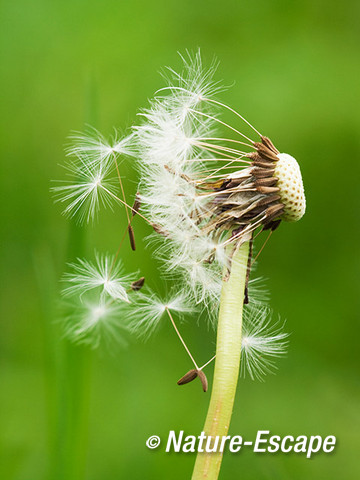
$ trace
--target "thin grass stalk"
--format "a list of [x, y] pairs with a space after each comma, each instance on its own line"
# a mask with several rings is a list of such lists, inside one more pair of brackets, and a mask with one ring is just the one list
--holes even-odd
[[44, 379], [46, 402], [47, 426], [47, 454], [46, 469], [55, 464], [56, 448], [57, 396], [55, 379], [58, 377], [58, 344], [59, 334], [55, 319], [55, 311], [54, 306], [58, 298], [57, 279], [54, 263], [50, 250], [46, 247], [42, 247], [34, 253], [33, 258], [34, 271], [38, 289], [41, 309], [40, 315], [42, 324], [44, 365]]
[[[89, 353], [85, 349], [71, 343], [66, 339], [62, 339], [59, 344], [58, 395], [58, 406], [56, 442], [55, 447], [56, 451], [51, 473], [53, 479], [80, 480], [84, 477], [86, 457], [87, 417], [88, 406], [89, 372]], [[83, 256], [85, 240], [84, 231], [73, 223], [70, 227], [68, 245], [67, 261], [72, 261], [79, 256]]]
[[[91, 352], [85, 347], [76, 345], [63, 338], [59, 346], [60, 352], [58, 387], [58, 408], [55, 461], [52, 466], [51, 477], [55, 480], [80, 480], [84, 478], [86, 466], [88, 443], [88, 418], [90, 390], [91, 360]], [[86, 243], [86, 230], [71, 219], [68, 239], [67, 258], [68, 263], [84, 256]], [[85, 115], [86, 123], [96, 124], [96, 90], [94, 84], [90, 79], [87, 87], [88, 91], [85, 106]]]
[[[225, 272], [223, 280], [217, 334], [216, 359], [214, 374], [210, 403], [204, 428], [205, 435], [213, 437], [227, 435], [232, 414], [240, 366], [241, 339], [243, 308], [249, 250], [249, 242], [244, 242], [233, 255], [230, 273]], [[192, 480], [198, 480], [203, 479], [214, 480], [218, 478], [222, 460], [222, 452], [210, 453], [198, 453], [193, 473]]]

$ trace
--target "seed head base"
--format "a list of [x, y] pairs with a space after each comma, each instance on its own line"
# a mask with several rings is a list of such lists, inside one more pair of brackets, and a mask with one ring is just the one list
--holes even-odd
[[227, 230], [235, 231], [240, 241], [243, 234], [248, 233], [261, 226], [265, 229], [276, 229], [281, 221], [297, 221], [302, 217], [305, 211], [305, 198], [300, 169], [295, 159], [289, 155], [280, 153], [268, 137], [261, 136], [261, 142], [254, 142], [254, 151], [245, 156], [251, 160], [251, 165], [247, 168], [232, 174], [216, 182], [199, 184], [200, 188], [217, 192], [212, 202], [212, 217], [204, 228], [204, 232], [211, 232], [215, 230], [220, 233]]

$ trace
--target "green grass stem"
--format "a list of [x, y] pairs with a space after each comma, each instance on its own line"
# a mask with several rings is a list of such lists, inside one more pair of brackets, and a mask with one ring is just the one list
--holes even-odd
[[[75, 345], [66, 339], [62, 339], [59, 345], [58, 392], [58, 411], [56, 427], [55, 455], [53, 457], [52, 467], [50, 472], [51, 480], [82, 480], [85, 475], [88, 445], [88, 416], [91, 379], [91, 352], [87, 347]], [[67, 262], [73, 262], [79, 257], [84, 257], [86, 248], [86, 229], [76, 224], [75, 220], [71, 220], [68, 239]], [[85, 123], [96, 125], [96, 114], [97, 94], [95, 84], [89, 76], [87, 83], [87, 92], [85, 106]]]

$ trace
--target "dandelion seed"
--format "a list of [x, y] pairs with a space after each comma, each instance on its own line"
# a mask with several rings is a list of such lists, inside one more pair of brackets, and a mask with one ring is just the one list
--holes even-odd
[[157, 328], [161, 319], [167, 311], [174, 312], [181, 315], [188, 313], [194, 312], [195, 308], [189, 301], [188, 296], [182, 293], [172, 296], [168, 300], [164, 302], [156, 295], [152, 293], [147, 294], [139, 293], [137, 297], [133, 299], [131, 318], [129, 325], [131, 331], [140, 337], [149, 337]]
[[102, 344], [111, 349], [114, 344], [125, 344], [124, 333], [128, 330], [127, 319], [127, 304], [123, 302], [117, 303], [112, 300], [105, 300], [101, 297], [98, 301], [86, 299], [84, 302], [76, 303], [72, 303], [70, 307], [72, 311], [65, 319], [65, 336], [75, 343], [88, 345], [95, 349]]
[[67, 216], [76, 218], [80, 224], [94, 220], [101, 206], [107, 207], [111, 208], [113, 201], [113, 195], [115, 195], [117, 190], [114, 184], [114, 180], [109, 177], [111, 170], [111, 165], [96, 165], [84, 157], [79, 157], [76, 162], [69, 163], [66, 168], [73, 175], [74, 181], [61, 182], [64, 184], [52, 188], [56, 201], [67, 204], [63, 212]]
[[86, 292], [93, 289], [100, 288], [102, 293], [109, 296], [114, 299], [129, 302], [127, 291], [130, 287], [131, 283], [134, 279], [134, 275], [123, 275], [124, 270], [120, 261], [115, 263], [114, 258], [107, 255], [102, 255], [96, 254], [96, 262], [93, 263], [84, 259], [78, 259], [77, 263], [73, 263], [69, 265], [73, 272], [64, 274], [64, 280], [67, 285], [62, 292], [67, 296], [77, 294], [81, 295]]
[[177, 72], [168, 66], [163, 75], [169, 86], [158, 90], [157, 94], [162, 92], [171, 91], [171, 96], [161, 97], [171, 108], [174, 111], [176, 111], [181, 122], [184, 122], [190, 114], [190, 110], [196, 108], [198, 104], [202, 102], [204, 98], [211, 98], [225, 88], [218, 82], [213, 80], [213, 76], [218, 67], [218, 62], [214, 60], [207, 69], [203, 64], [200, 52], [198, 50], [194, 56], [187, 52], [186, 56], [180, 55], [183, 62], [183, 71]]
[[285, 355], [288, 343], [287, 337], [290, 335], [281, 331], [283, 330], [276, 324], [271, 325], [271, 315], [269, 309], [265, 307], [250, 307], [245, 308], [241, 350], [241, 375], [245, 377], [246, 371], [253, 380], [256, 378], [262, 380], [267, 373], [272, 373], [276, 368], [274, 360], [278, 357]]
[[134, 151], [133, 140], [134, 134], [121, 138], [119, 136], [116, 131], [110, 143], [95, 128], [89, 128], [85, 134], [83, 133], [75, 132], [69, 139], [73, 142], [66, 150], [68, 156], [73, 157], [87, 158], [88, 162], [91, 164], [106, 166], [121, 155], [126, 156], [134, 156]]

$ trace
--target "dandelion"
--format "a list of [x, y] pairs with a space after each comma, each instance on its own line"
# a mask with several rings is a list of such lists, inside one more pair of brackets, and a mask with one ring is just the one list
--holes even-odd
[[[282, 154], [267, 137], [263, 136], [238, 113], [213, 98], [214, 91], [212, 78], [213, 67], [204, 74], [198, 54], [193, 63], [185, 62], [185, 75], [172, 73], [177, 83], [170, 83], [165, 89], [161, 89], [162, 96], [154, 99], [149, 109], [143, 113], [144, 122], [137, 129], [139, 157], [137, 163], [141, 176], [139, 188], [143, 210], [148, 218], [166, 237], [165, 246], [161, 245], [159, 251], [166, 264], [167, 272], [182, 271], [183, 277], [197, 302], [212, 301], [214, 297], [214, 270], [218, 279], [224, 267], [229, 264], [231, 255], [227, 246], [235, 246], [251, 239], [254, 232], [259, 229], [272, 231], [276, 229], [281, 221], [295, 221], [300, 219], [305, 211], [305, 200], [300, 171], [296, 160], [288, 154]], [[220, 109], [229, 110], [260, 138], [254, 140], [220, 119]], [[226, 137], [213, 133], [220, 127], [226, 128], [234, 136]]]
[[[213, 68], [205, 73], [197, 55], [194, 61], [186, 62], [183, 74], [173, 73], [172, 77], [143, 114], [143, 124], [136, 128], [138, 140], [138, 167], [141, 177], [139, 188], [143, 211], [154, 227], [155, 234], [164, 236], [157, 252], [165, 263], [167, 274], [181, 274], [195, 304], [201, 303], [218, 315], [216, 364], [211, 400], [204, 431], [226, 436], [233, 405], [241, 352], [243, 359], [242, 370], [247, 369], [251, 377], [260, 377], [273, 367], [273, 358], [284, 351], [286, 334], [272, 331], [256, 295], [249, 295], [250, 273], [253, 265], [252, 248], [254, 237], [261, 231], [269, 231], [266, 242], [282, 221], [293, 222], [302, 218], [306, 206], [301, 174], [297, 161], [290, 155], [279, 151], [271, 140], [262, 134], [239, 113], [216, 99], [212, 81]], [[193, 479], [211, 475], [216, 479], [221, 462], [203, 455], [197, 458]], [[251, 302], [247, 315], [253, 317], [253, 327], [249, 332], [250, 321], [242, 328], [243, 305]], [[232, 115], [248, 131], [227, 122], [220, 115], [225, 112]], [[196, 369], [183, 377], [186, 383], [194, 377]], [[217, 414], [222, 404], [222, 416]], [[223, 277], [222, 286], [217, 280]]]
[[[89, 136], [76, 135], [75, 142], [67, 151], [74, 159], [69, 168], [75, 178], [74, 182], [53, 188], [58, 200], [65, 203], [65, 214], [75, 215], [82, 221], [93, 219], [101, 205], [110, 206], [114, 201], [125, 207], [132, 249], [135, 245], [132, 223], [136, 214], [154, 228], [148, 244], [156, 243], [155, 254], [164, 267], [161, 273], [168, 280], [182, 286], [165, 302], [149, 289], [147, 293], [139, 292], [136, 284], [128, 290], [125, 285], [129, 278], [106, 257], [98, 257], [95, 264], [82, 259], [72, 266], [73, 271], [66, 276], [65, 295], [75, 293], [80, 295], [96, 288], [101, 289], [100, 304], [96, 307], [83, 303], [88, 313], [75, 316], [75, 323], [67, 332], [83, 341], [99, 331], [112, 332], [116, 325], [114, 313], [118, 307], [128, 315], [127, 328], [137, 336], [146, 337], [156, 331], [163, 317], [169, 320], [195, 368], [186, 373], [178, 382], [181, 386], [198, 377], [206, 392], [207, 381], [203, 370], [215, 357], [199, 367], [177, 327], [173, 314], [181, 316], [199, 309], [205, 311], [212, 325], [217, 327], [216, 360], [210, 405], [204, 429], [212, 435], [227, 436], [239, 372], [258, 378], [273, 370], [275, 358], [284, 354], [287, 343], [287, 334], [271, 324], [266, 303], [268, 295], [251, 276], [254, 264], [271, 236], [281, 223], [299, 221], [305, 213], [306, 204], [300, 168], [295, 158], [279, 149], [236, 110], [220, 101], [218, 96], [224, 87], [213, 78], [218, 64], [214, 62], [206, 69], [199, 53], [182, 58], [184, 67], [180, 73], [170, 68], [165, 75], [166, 85], [157, 91], [148, 108], [139, 113], [139, 122], [130, 136], [108, 142], [95, 131]], [[126, 200], [118, 159], [132, 155], [140, 178], [133, 208]], [[222, 456], [202, 454], [196, 460], [193, 479], [218, 477]], [[268, 234], [254, 259], [253, 242], [263, 231]], [[110, 177], [115, 171], [121, 194]], [[233, 117], [230, 124], [226, 117]]]

